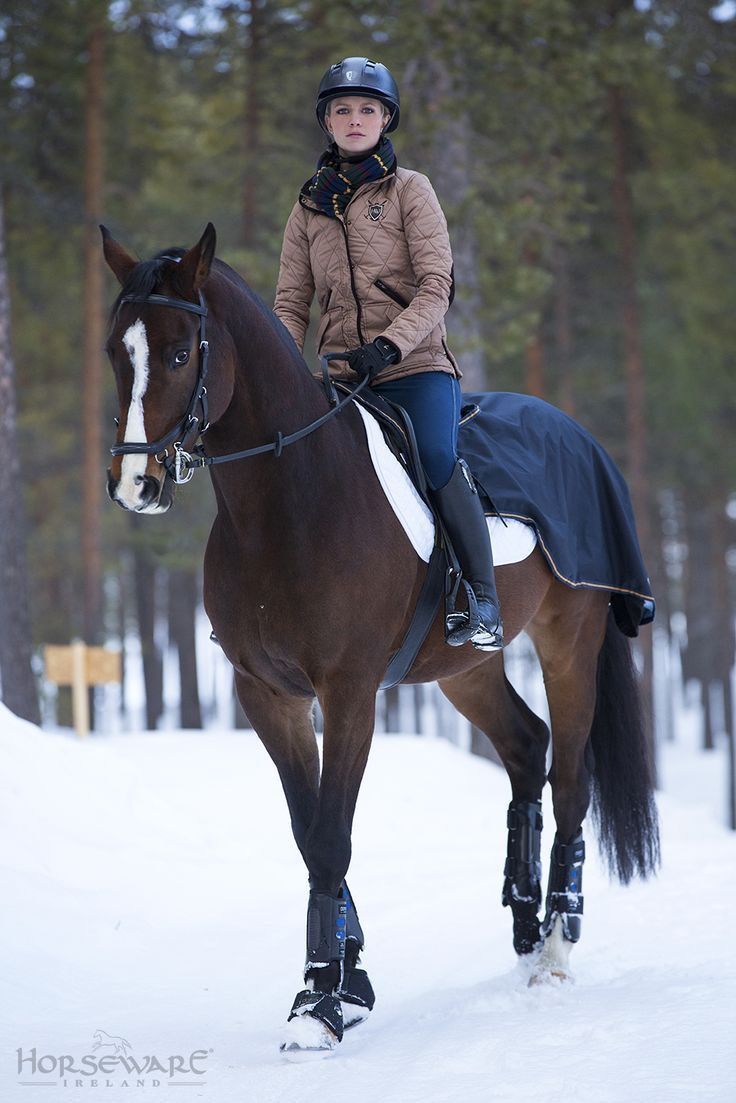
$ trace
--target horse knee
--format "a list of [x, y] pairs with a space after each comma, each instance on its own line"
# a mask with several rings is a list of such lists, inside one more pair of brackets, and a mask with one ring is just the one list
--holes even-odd
[[351, 844], [350, 835], [347, 830], [330, 825], [326, 828], [316, 824], [307, 833], [304, 848], [304, 858], [308, 869], [310, 885], [314, 891], [336, 896], [349, 867], [351, 856]]

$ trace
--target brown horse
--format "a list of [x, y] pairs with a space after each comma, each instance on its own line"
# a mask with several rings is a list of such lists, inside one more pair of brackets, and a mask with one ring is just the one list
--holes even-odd
[[[109, 495], [127, 510], [159, 514], [171, 505], [173, 479], [181, 474], [181, 445], [191, 448], [207, 420], [206, 447], [218, 507], [203, 564], [205, 608], [233, 669], [242, 706], [275, 764], [285, 792], [295, 839], [309, 873], [305, 986], [294, 1002], [282, 1047], [288, 1054], [329, 1051], [373, 1007], [374, 993], [359, 960], [364, 937], [345, 879], [350, 862], [352, 818], [373, 735], [376, 694], [390, 657], [403, 640], [426, 570], [392, 511], [370, 464], [361, 417], [352, 403], [289, 448], [283, 438], [326, 414], [330, 404], [282, 325], [232, 269], [215, 258], [215, 231], [210, 224], [196, 246], [137, 263], [103, 228], [104, 257], [124, 288], [113, 309], [108, 346], [120, 400], [119, 432], [108, 480]], [[511, 790], [503, 901], [512, 911], [515, 950], [536, 960], [536, 975], [566, 974], [569, 949], [579, 936], [582, 905], [583, 821], [593, 796], [602, 846], [621, 881], [651, 873], [658, 860], [658, 831], [630, 646], [612, 620], [608, 591], [569, 587], [555, 579], [539, 549], [522, 561], [496, 570], [507, 642], [526, 630], [541, 662], [551, 718], [552, 754], [551, 782], [556, 826], [543, 923], [536, 917], [541, 900], [541, 793], [546, 781], [549, 732], [505, 678], [503, 654], [447, 647], [439, 614], [406, 681], [437, 681], [451, 703], [492, 741], [509, 775]], [[321, 771], [312, 717], [315, 696], [325, 717]], [[250, 446], [251, 458], [217, 464], [217, 459]]]

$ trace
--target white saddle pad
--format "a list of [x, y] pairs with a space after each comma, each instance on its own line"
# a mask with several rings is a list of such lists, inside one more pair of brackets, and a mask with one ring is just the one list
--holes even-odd
[[[395, 513], [417, 553], [425, 562], [429, 561], [434, 544], [434, 523], [430, 511], [419, 495], [404, 469], [385, 443], [382, 431], [377, 421], [360, 403], [356, 403], [364, 424], [369, 450], [376, 474]], [[510, 518], [502, 520], [495, 516], [487, 518], [493, 552], [494, 566], [518, 562], [530, 555], [537, 543], [536, 531], [532, 525]]]

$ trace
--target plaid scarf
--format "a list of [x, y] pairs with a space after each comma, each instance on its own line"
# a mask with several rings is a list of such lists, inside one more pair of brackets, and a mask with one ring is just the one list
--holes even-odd
[[377, 147], [362, 159], [349, 162], [342, 167], [335, 142], [320, 157], [316, 173], [302, 187], [300, 195], [311, 200], [322, 211], [331, 217], [339, 217], [359, 186], [364, 183], [384, 178], [396, 171], [396, 159], [391, 141], [384, 136]]

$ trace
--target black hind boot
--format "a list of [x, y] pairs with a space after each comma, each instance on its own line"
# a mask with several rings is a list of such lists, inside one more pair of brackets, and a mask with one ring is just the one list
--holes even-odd
[[473, 478], [464, 461], [458, 460], [448, 483], [432, 495], [460, 564], [464, 578], [472, 588], [478, 608], [452, 612], [447, 616], [446, 639], [451, 646], [459, 646], [469, 641], [479, 650], [492, 651], [503, 648], [503, 632], [495, 583], [491, 545], [485, 516]]

